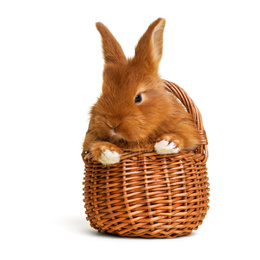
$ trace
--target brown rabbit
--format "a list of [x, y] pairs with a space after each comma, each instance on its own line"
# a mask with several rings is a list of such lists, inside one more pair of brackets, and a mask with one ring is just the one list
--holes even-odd
[[139, 41], [135, 51], [135, 55], [132, 59], [127, 59], [120, 45], [108, 29], [101, 23], [96, 23], [96, 26], [102, 37], [102, 44], [105, 63], [104, 67], [102, 93], [96, 103], [92, 108], [90, 114], [91, 116], [88, 130], [86, 134], [82, 150], [91, 152], [95, 160], [101, 162], [104, 166], [120, 162], [120, 154], [124, 151], [136, 151], [143, 150], [150, 151], [154, 150], [160, 154], [166, 154], [177, 153], [182, 150], [194, 150], [200, 142], [200, 138], [197, 130], [189, 114], [177, 99], [165, 89], [163, 80], [159, 76], [158, 71], [159, 63], [162, 56], [163, 34], [165, 23], [165, 19], [159, 18], [151, 24]]

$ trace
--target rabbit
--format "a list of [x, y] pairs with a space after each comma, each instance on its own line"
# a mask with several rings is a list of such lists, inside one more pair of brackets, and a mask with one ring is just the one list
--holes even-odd
[[163, 81], [158, 73], [158, 69], [163, 51], [163, 33], [165, 25], [165, 19], [159, 18], [149, 25], [147, 30], [140, 39], [135, 49], [135, 55], [132, 59], [126, 57], [120, 45], [105, 25], [99, 22], [95, 26], [101, 35], [104, 63], [102, 93], [95, 104], [90, 111], [90, 118], [89, 127], [83, 145], [83, 151], [92, 153], [93, 159], [104, 165], [108, 165], [115, 164], [120, 162], [120, 156], [123, 151], [154, 151], [160, 154], [171, 154], [178, 153], [183, 150], [189, 151], [197, 148], [200, 143], [200, 137], [197, 129], [190, 115], [176, 97], [167, 91]]

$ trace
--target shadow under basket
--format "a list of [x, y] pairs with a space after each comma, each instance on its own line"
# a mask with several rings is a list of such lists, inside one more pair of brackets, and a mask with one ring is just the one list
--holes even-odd
[[104, 166], [92, 159], [91, 154], [84, 152], [81, 154], [85, 164], [84, 191], [84, 200], [87, 218], [91, 226], [97, 230], [121, 236], [134, 237], [159, 238], [172, 238], [190, 234], [192, 230], [196, 230], [203, 220], [209, 207], [209, 186], [207, 174], [206, 163], [208, 156], [206, 134], [204, 130], [201, 116], [198, 109], [192, 100], [183, 89], [171, 82], [165, 81], [165, 85], [166, 89], [178, 98], [183, 104], [191, 115], [198, 128], [201, 138], [201, 144], [197, 150], [188, 152], [183, 151], [177, 154], [165, 155], [160, 155], [154, 152], [124, 152], [121, 156], [121, 161], [117, 164], [109, 166]]

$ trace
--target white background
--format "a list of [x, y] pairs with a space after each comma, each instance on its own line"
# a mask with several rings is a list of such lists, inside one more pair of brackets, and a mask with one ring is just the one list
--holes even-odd
[[[0, 212], [1, 259], [94, 259], [189, 259], [260, 259], [259, 246], [259, 145], [259, 106], [260, 70], [259, 1], [200, 1], [134, 1], [65, 1], [52, 0], [38, 1], [8, 1], [0, 1], [0, 110], [1, 116], [0, 153], [0, 197], [1, 203]], [[164, 54], [160, 68], [161, 76], [178, 84], [188, 92], [201, 111], [208, 136], [210, 157], [208, 163], [211, 193], [209, 211], [202, 226], [190, 236], [174, 239], [149, 239], [121, 238], [100, 233], [90, 228], [85, 219], [82, 191], [83, 170], [84, 166], [81, 157], [81, 147], [88, 124], [88, 110], [101, 92], [103, 62], [101, 51], [100, 36], [95, 27], [95, 22], [100, 21], [106, 24], [121, 44], [127, 56], [133, 56], [135, 45], [150, 23], [159, 17], [167, 18], [164, 39]]]

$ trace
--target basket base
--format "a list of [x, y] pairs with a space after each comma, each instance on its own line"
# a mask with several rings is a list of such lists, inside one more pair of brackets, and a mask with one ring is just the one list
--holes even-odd
[[[132, 225], [129, 222], [128, 225], [123, 227], [119, 225], [114, 225], [107, 228], [102, 229], [99, 225], [91, 223], [90, 219], [87, 216], [86, 220], [90, 221], [90, 225], [100, 233], [104, 233], [109, 235], [123, 237], [128, 237], [151, 238], [173, 238], [190, 235], [193, 231], [198, 229], [199, 225], [201, 225], [203, 221], [199, 220], [197, 223], [193, 222], [194, 223], [188, 222], [189, 223], [184, 222], [181, 224], [177, 224], [175, 223], [172, 228], [164, 228], [166, 227], [159, 228], [150, 224], [145, 224], [146, 228], [136, 228]], [[204, 214], [203, 219], [205, 216]]]
[[174, 234], [167, 236], [169, 235], [164, 234], [158, 235], [160, 234], [155, 235], [151, 234], [152, 235], [139, 235], [139, 236], [135, 234], [121, 235], [118, 233], [111, 233], [103, 231], [98, 231], [101, 233], [103, 232], [108, 235], [113, 236], [122, 237], [139, 238], [165, 238], [170, 239], [183, 236], [187, 236], [191, 234], [193, 232], [191, 231], [187, 232], [178, 234]]

